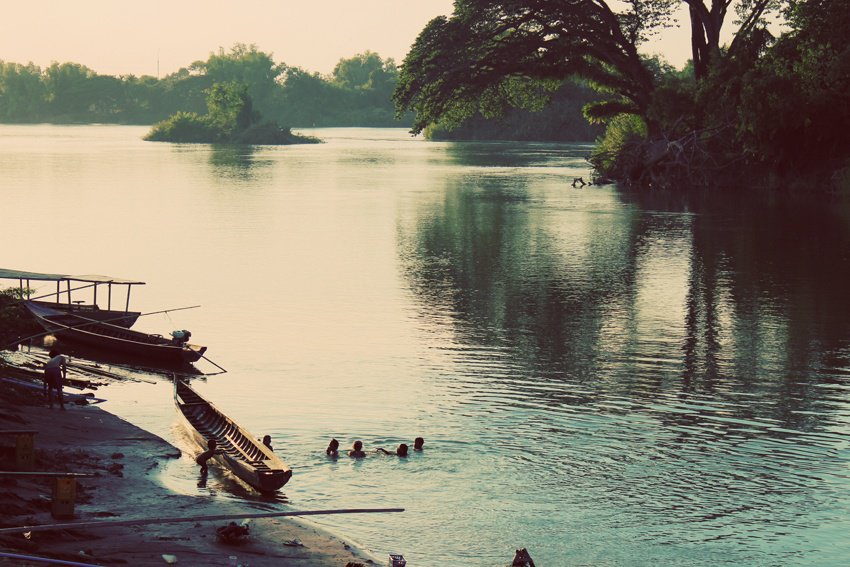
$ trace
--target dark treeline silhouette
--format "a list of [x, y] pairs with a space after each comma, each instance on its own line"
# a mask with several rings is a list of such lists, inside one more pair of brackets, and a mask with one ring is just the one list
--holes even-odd
[[[821, 189], [850, 190], [850, 88], [850, 53], [846, 39], [850, 33], [850, 4], [845, 0], [642, 0], [638, 2], [589, 1], [528, 3], [511, 0], [455, 0], [452, 16], [438, 16], [425, 25], [402, 63], [394, 99], [399, 111], [414, 111], [413, 131], [421, 132], [435, 124], [452, 129], [479, 113], [487, 117], [502, 114], [509, 108], [539, 109], [563, 81], [579, 78], [599, 92], [583, 110], [588, 119], [606, 126], [590, 159], [600, 180], [609, 179], [644, 188], [727, 188], [739, 191], [740, 186], [804, 190]], [[642, 49], [652, 37], [666, 34], [679, 10], [686, 7], [691, 36], [692, 59], [684, 70], [676, 70], [657, 58], [643, 56]]]
[[207, 113], [207, 96], [214, 84], [237, 83], [246, 85], [254, 107], [265, 119], [294, 127], [331, 126], [407, 126], [411, 120], [397, 121], [391, 97], [397, 82], [398, 71], [393, 60], [368, 51], [340, 61], [328, 77], [275, 62], [271, 55], [258, 50], [254, 45], [237, 44], [227, 53], [224, 49], [160, 79], [150, 76], [117, 76], [101, 75], [79, 63], [54, 63], [44, 69], [36, 65], [0, 61], [0, 123], [94, 123], [153, 124], [180, 112], [203, 114]]

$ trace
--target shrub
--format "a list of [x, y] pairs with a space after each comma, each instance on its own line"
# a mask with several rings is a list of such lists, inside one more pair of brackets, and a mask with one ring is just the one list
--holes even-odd
[[208, 143], [220, 141], [221, 132], [210, 124], [207, 118], [192, 112], [178, 112], [169, 118], [154, 125], [152, 129], [143, 139], [150, 141], [165, 141], [181, 143]]
[[307, 143], [317, 143], [321, 141], [313, 137], [297, 135], [292, 133], [289, 128], [283, 128], [272, 122], [268, 122], [261, 124], [256, 124], [244, 130], [238, 132], [227, 141], [230, 142], [244, 144], [275, 145], [284, 144]]
[[603, 135], [597, 139], [597, 143], [589, 159], [594, 168], [599, 181], [610, 179], [626, 180], [631, 179], [642, 170], [647, 136], [647, 127], [642, 118], [633, 114], [620, 114], [610, 120]]

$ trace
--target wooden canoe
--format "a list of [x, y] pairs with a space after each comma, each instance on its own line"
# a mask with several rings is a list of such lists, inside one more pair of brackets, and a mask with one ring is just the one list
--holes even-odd
[[132, 330], [118, 325], [96, 321], [71, 312], [56, 309], [39, 302], [26, 301], [25, 305], [42, 327], [62, 340], [81, 344], [111, 352], [117, 352], [145, 361], [176, 365], [196, 362], [204, 353], [207, 347], [185, 343], [177, 343], [164, 337]]
[[121, 311], [101, 309], [95, 305], [80, 304], [74, 303], [70, 304], [53, 302], [31, 300], [33, 304], [40, 305], [44, 307], [80, 316], [84, 318], [108, 323], [122, 327], [129, 328], [134, 325], [141, 313], [133, 311]]
[[206, 451], [208, 439], [216, 439], [220, 453], [213, 457], [213, 461], [228, 469], [241, 479], [261, 492], [273, 492], [287, 483], [293, 473], [288, 466], [270, 449], [264, 445], [249, 432], [241, 427], [212, 404], [203, 398], [184, 381], [177, 379], [174, 383], [174, 398], [178, 411], [196, 442]]

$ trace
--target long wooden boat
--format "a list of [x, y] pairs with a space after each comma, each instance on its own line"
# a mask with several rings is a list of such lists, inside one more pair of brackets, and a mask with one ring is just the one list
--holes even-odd
[[207, 347], [197, 345], [129, 329], [124, 327], [87, 318], [73, 312], [56, 309], [40, 302], [27, 301], [23, 303], [40, 325], [60, 339], [108, 351], [117, 352], [134, 357], [142, 361], [174, 365], [178, 365], [195, 362], [203, 355]]
[[231, 471], [238, 477], [261, 492], [273, 492], [286, 484], [291, 477], [292, 471], [274, 452], [259, 441], [249, 432], [241, 427], [212, 404], [203, 398], [184, 381], [175, 378], [174, 385], [174, 399], [179, 413], [196, 442], [205, 450], [210, 439], [215, 439], [221, 452], [213, 457], [214, 461]]
[[71, 304], [33, 300], [32, 303], [48, 308], [80, 316], [92, 320], [104, 322], [130, 329], [134, 325], [141, 313], [132, 311], [122, 311], [102, 309], [95, 305], [76, 303]]

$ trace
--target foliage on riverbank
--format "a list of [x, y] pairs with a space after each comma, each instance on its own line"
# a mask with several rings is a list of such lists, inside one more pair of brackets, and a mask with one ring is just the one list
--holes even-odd
[[[584, 107], [586, 117], [607, 127], [591, 160], [599, 177], [642, 187], [707, 188], [746, 186], [789, 188], [829, 188], [850, 190], [850, 49], [845, 44], [850, 31], [850, 4], [841, 0], [765, 0], [724, 2], [701, 0], [649, 0], [617, 4], [604, 1], [570, 3], [540, 3], [534, 8], [515, 0], [457, 0], [451, 18], [437, 17], [423, 29], [404, 62], [394, 98], [399, 111], [415, 111], [414, 132], [437, 124], [454, 127], [478, 113], [496, 115], [511, 107], [538, 108], [566, 80], [580, 76], [598, 91], [597, 99]], [[665, 32], [678, 7], [689, 6], [692, 60], [684, 70], [676, 70], [658, 59], [642, 56], [638, 48], [651, 37]], [[738, 16], [728, 44], [720, 44], [724, 21], [734, 11]], [[780, 19], [785, 31], [776, 38], [769, 30]]]
[[21, 302], [22, 296], [20, 289], [16, 288], [0, 289], [0, 348], [15, 346], [15, 341], [39, 332], [40, 328]]
[[456, 127], [439, 122], [428, 126], [424, 131], [426, 138], [434, 140], [506, 140], [529, 141], [589, 142], [598, 138], [605, 131], [602, 125], [588, 122], [583, 115], [582, 108], [595, 99], [595, 92], [587, 86], [573, 81], [565, 81], [551, 97], [551, 101], [545, 106], [535, 110], [520, 108], [508, 108], [500, 116], [484, 115], [479, 112]]
[[207, 101], [208, 112], [202, 115], [192, 112], [179, 112], [167, 119], [154, 125], [144, 139], [150, 141], [160, 141], [182, 143], [223, 143], [279, 145], [320, 142], [317, 138], [294, 134], [287, 128], [283, 128], [274, 123], [261, 121], [260, 113], [255, 110], [246, 85], [234, 82], [214, 84], [208, 92]]
[[[747, 46], [723, 65], [714, 65], [700, 82], [693, 79], [690, 68], [682, 72], [663, 69], [647, 117], [630, 116], [644, 123], [642, 134], [623, 137], [623, 121], [611, 121], [591, 160], [600, 174], [639, 185], [655, 187], [697, 187], [751, 185], [802, 190], [821, 188], [850, 192], [850, 54], [843, 39], [850, 33], [850, 7], [825, 0], [795, 3], [785, 11], [790, 31], [775, 39], [764, 30], [756, 31], [746, 38]], [[654, 121], [657, 131], [653, 137], [646, 125]]]
[[409, 123], [409, 115], [403, 123], [396, 119], [391, 97], [398, 74], [395, 62], [368, 51], [340, 61], [332, 73], [326, 76], [274, 61], [271, 54], [262, 52], [252, 45], [237, 44], [228, 52], [222, 50], [164, 77], [123, 75], [117, 76], [101, 75], [79, 63], [54, 63], [43, 69], [36, 65], [0, 61], [0, 123], [92, 123], [153, 124], [181, 112], [203, 114], [206, 108], [206, 92], [216, 83], [239, 82], [246, 85], [256, 107], [267, 120], [292, 127], [347, 126], [398, 127]]

